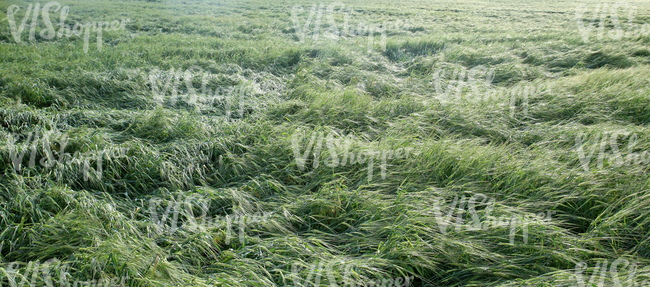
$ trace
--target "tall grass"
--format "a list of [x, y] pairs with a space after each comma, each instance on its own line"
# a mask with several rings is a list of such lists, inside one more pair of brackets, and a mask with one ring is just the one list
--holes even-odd
[[[70, 7], [70, 22], [131, 18], [125, 31], [106, 32], [102, 52], [93, 47], [84, 54], [82, 37], [15, 43], [6, 20], [0, 22], [0, 242], [0, 284], [8, 284], [11, 269], [31, 281], [33, 266], [55, 258], [61, 262], [49, 272], [55, 278], [67, 271], [73, 279], [84, 280], [127, 277], [129, 286], [291, 286], [306, 283], [310, 270], [323, 264], [332, 266], [331, 277], [321, 269], [320, 285], [340, 284], [349, 275], [359, 283], [413, 275], [412, 286], [576, 286], [579, 267], [585, 264], [584, 279], [609, 285], [631, 273], [628, 267], [601, 274], [599, 267], [621, 259], [638, 263], [636, 282], [641, 283], [647, 273], [649, 251], [648, 166], [642, 163], [617, 165], [614, 158], [600, 153], [613, 154], [612, 145], [602, 137], [618, 130], [631, 136], [617, 138], [622, 154], [650, 149], [648, 99], [648, 36], [583, 41], [574, 18], [577, 5], [569, 1], [535, 2], [514, 0], [377, 3], [370, 1], [345, 2], [355, 27], [386, 22], [411, 23], [388, 32], [384, 50], [379, 33], [315, 39], [312, 24], [304, 42], [298, 42], [290, 16], [293, 5], [303, 5], [303, 25], [313, 4], [299, 1], [124, 1], [61, 1]], [[333, 154], [325, 139], [320, 157], [308, 151], [306, 169], [299, 166], [292, 148], [292, 137], [299, 132], [302, 152], [313, 135], [351, 136], [353, 148], [389, 151], [413, 147], [419, 153], [387, 162], [385, 176], [369, 176], [369, 164], [321, 164]], [[153, 70], [187, 69], [199, 65], [206, 74], [206, 87], [226, 91], [248, 89], [241, 113], [237, 101], [206, 100], [200, 105], [188, 102], [189, 95], [164, 95], [164, 103], [157, 102], [150, 79]], [[441, 104], [434, 86], [436, 71], [468, 70], [481, 66], [495, 70], [491, 86], [496, 96], [474, 101], [471, 87], [462, 88], [457, 101]], [[268, 219], [251, 225], [203, 225], [190, 229], [160, 232], [152, 214], [151, 202], [163, 202], [158, 213], [186, 198], [204, 198], [207, 209], [195, 202], [178, 216], [179, 226], [201, 219], [268, 212]], [[58, 159], [61, 140], [30, 142], [27, 135], [55, 130], [68, 138], [64, 153], [123, 149], [127, 157], [102, 157], [100, 173], [85, 173], [83, 161], [42, 164], [48, 145]], [[454, 200], [479, 194], [495, 200], [494, 209], [478, 208], [475, 216], [483, 222], [494, 222], [495, 218], [520, 218], [521, 226], [491, 224], [474, 231], [469, 210], [452, 206]], [[8, 5], [20, 5], [20, 20], [29, 2], [14, 0], [0, 3], [0, 19], [5, 18]], [[441, 213], [459, 215], [444, 231], [435, 208], [442, 202]], [[647, 3], [636, 2], [638, 23], [650, 20]], [[530, 85], [546, 87], [521, 98], [512, 95]], [[586, 166], [578, 153], [596, 150]], [[536, 220], [538, 213], [555, 212], [548, 220]], [[34, 276], [36, 285], [46, 285], [45, 276]], [[19, 150], [27, 151], [21, 161], [14, 158]], [[87, 163], [96, 172], [98, 158]], [[346, 273], [345, 266], [354, 266], [352, 275]]]

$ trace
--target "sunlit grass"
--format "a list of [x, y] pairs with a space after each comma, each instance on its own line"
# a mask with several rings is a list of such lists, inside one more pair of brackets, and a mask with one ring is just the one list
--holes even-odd
[[[650, 150], [649, 36], [597, 39], [597, 28], [585, 44], [574, 18], [577, 4], [569, 1], [539, 2], [512, 0], [378, 3], [362, 0], [342, 3], [353, 8], [347, 35], [330, 40], [307, 25], [302, 43], [290, 17], [295, 4], [305, 8], [299, 19], [303, 29], [313, 2], [163, 1], [61, 1], [70, 7], [69, 22], [130, 19], [125, 31], [106, 31], [100, 52], [92, 35], [88, 53], [83, 52], [83, 36], [28, 42], [29, 25], [23, 30], [23, 43], [14, 42], [7, 20], [0, 21], [0, 200], [0, 284], [9, 284], [5, 272], [16, 269], [30, 281], [29, 265], [55, 258], [66, 264], [72, 280], [128, 277], [128, 286], [291, 286], [308, 278], [310, 268], [324, 264], [334, 266], [330, 275], [323, 271], [320, 286], [341, 285], [347, 275], [360, 282], [414, 275], [413, 286], [577, 286], [575, 268], [585, 262], [584, 281], [601, 276], [597, 263], [623, 258], [639, 265], [637, 275], [647, 274], [649, 250], [648, 169], [643, 159], [621, 165], [599, 152], [615, 153], [603, 134], [626, 133], [637, 138], [618, 136], [618, 147], [623, 155]], [[152, 202], [158, 202], [157, 217], [170, 205], [190, 198], [201, 198], [179, 214], [180, 223], [248, 214], [271, 214], [264, 221], [248, 225], [216, 223], [160, 233], [151, 213]], [[369, 162], [326, 166], [334, 153], [328, 134], [354, 150], [392, 151], [410, 149], [418, 153], [388, 161], [383, 172], [378, 159], [370, 177]], [[435, 88], [436, 74], [454, 75], [482, 66], [494, 76], [487, 86], [463, 88], [456, 99], [442, 104]], [[495, 201], [493, 210], [476, 209], [485, 227], [473, 231], [470, 212], [460, 214], [466, 220], [443, 229], [435, 208], [441, 202], [444, 215], [453, 211], [454, 198], [470, 198], [479, 194]], [[197, 66], [208, 76], [191, 79], [199, 97], [196, 103], [179, 73], [179, 94], [156, 98], [150, 76], [156, 71], [184, 71]], [[65, 153], [124, 149], [126, 156], [68, 160], [45, 165], [50, 148], [58, 160], [62, 135], [66, 135]], [[292, 145], [297, 133], [302, 153], [312, 137], [323, 136], [321, 159], [308, 150], [304, 166], [298, 165]], [[59, 137], [35, 146], [34, 165], [28, 135], [59, 130]], [[636, 24], [650, 23], [649, 5], [637, 1]], [[515, 218], [527, 226], [525, 242], [521, 228], [491, 223], [500, 218]], [[0, 20], [11, 4], [20, 6], [19, 21], [29, 3], [15, 0], [0, 3]], [[361, 27], [389, 22], [385, 37], [376, 30], [369, 39]], [[602, 280], [606, 286], [614, 284], [614, 277], [627, 278], [629, 270], [622, 267]], [[580, 138], [585, 152], [596, 150], [586, 163], [575, 146]], [[331, 2], [325, 2], [321, 28], [330, 29], [326, 11]], [[64, 269], [59, 266], [49, 273], [56, 279]], [[17, 149], [26, 151], [23, 159], [15, 160]], [[345, 274], [345, 267], [354, 265], [354, 275]], [[553, 214], [546, 220], [538, 220], [539, 213]], [[202, 95], [203, 82], [212, 94]], [[344, 14], [336, 14], [340, 30]], [[593, 9], [599, 2], [583, 1]], [[43, 275], [34, 284], [46, 285]], [[627, 14], [619, 20], [626, 28]], [[528, 87], [534, 92], [520, 95]]]

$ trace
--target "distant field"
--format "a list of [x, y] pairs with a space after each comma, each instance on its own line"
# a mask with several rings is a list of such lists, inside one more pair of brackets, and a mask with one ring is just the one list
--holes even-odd
[[324, 1], [201, 1], [197, 0], [32, 2], [9, 0], [0, 4], [0, 286], [351, 286], [650, 286], [650, 3], [643, 1], [615, 2], [581, 1]]

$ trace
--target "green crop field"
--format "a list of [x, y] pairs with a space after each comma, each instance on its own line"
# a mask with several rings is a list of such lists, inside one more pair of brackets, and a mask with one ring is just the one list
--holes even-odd
[[322, 2], [286, 0], [102, 0], [46, 2], [2, 0], [0, 8], [0, 286], [624, 286], [650, 286], [650, 2], [644, 1], [403, 0]]

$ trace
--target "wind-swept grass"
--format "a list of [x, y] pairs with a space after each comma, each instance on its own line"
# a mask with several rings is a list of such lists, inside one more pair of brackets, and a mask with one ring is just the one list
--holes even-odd
[[[69, 23], [131, 18], [124, 31], [107, 31], [101, 52], [92, 36], [88, 53], [83, 52], [83, 37], [28, 40], [29, 24], [23, 32], [23, 43], [16, 43], [6, 20], [0, 20], [0, 234], [0, 285], [23, 280], [39, 286], [48, 284], [43, 268], [57, 281], [66, 271], [73, 282], [127, 277], [128, 286], [331, 286], [352, 279], [361, 284], [411, 276], [411, 286], [577, 286], [581, 283], [608, 286], [631, 279], [641, 285], [647, 279], [650, 233], [648, 171], [650, 143], [648, 35], [598, 39], [598, 25], [585, 43], [575, 18], [577, 4], [567, 1], [535, 2], [515, 0], [376, 3], [355, 0], [336, 7], [339, 36], [328, 38], [306, 22], [313, 3], [297, 1], [124, 1], [62, 1], [70, 7]], [[155, 93], [156, 73], [178, 81], [178, 93]], [[28, 2], [13, 0], [0, 3], [0, 19], [5, 19], [9, 5], [21, 6], [16, 18], [22, 21]], [[636, 24], [650, 23], [650, 6], [637, 1]], [[478, 78], [475, 85], [469, 79], [470, 70], [482, 68], [492, 73]], [[297, 30], [291, 18], [294, 4], [304, 7]], [[322, 31], [332, 31], [326, 11], [331, 2], [323, 2]], [[379, 158], [346, 161], [349, 154], [378, 153]], [[351, 11], [347, 34], [343, 33], [343, 11]], [[596, 1], [585, 1], [590, 10], [582, 20], [587, 24]], [[470, 208], [470, 199], [485, 197], [486, 201]], [[387, 23], [385, 33], [367, 28]], [[185, 70], [201, 67], [191, 80]], [[396, 157], [397, 151], [413, 151], [407, 156]], [[264, 220], [254, 221], [255, 214], [265, 214]], [[619, 22], [627, 29], [627, 13]], [[381, 155], [390, 152], [392, 157], [382, 162]], [[440, 101], [445, 90], [451, 101]], [[603, 27], [613, 29], [610, 17]]]

